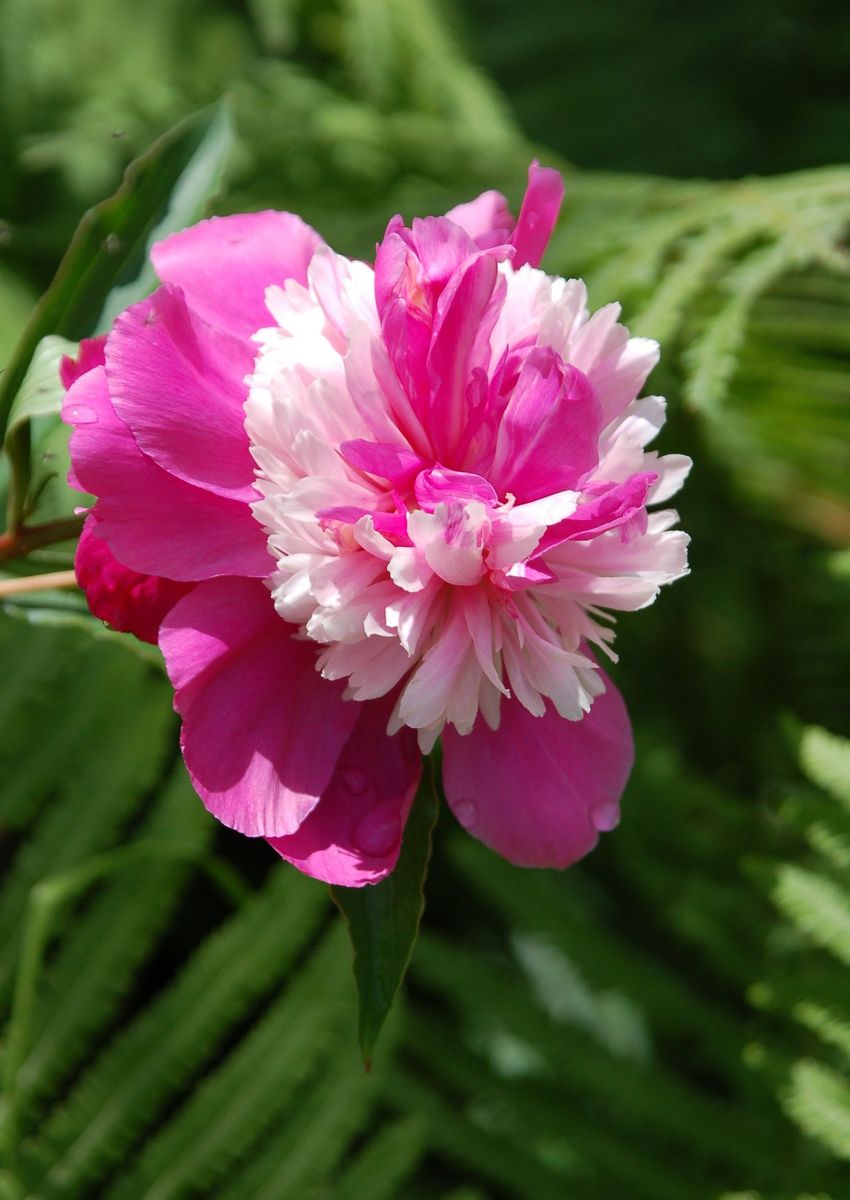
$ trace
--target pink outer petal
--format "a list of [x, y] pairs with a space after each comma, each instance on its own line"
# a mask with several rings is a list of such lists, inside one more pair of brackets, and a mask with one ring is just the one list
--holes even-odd
[[271, 284], [281, 285], [289, 278], [305, 284], [308, 265], [316, 248], [323, 243], [318, 234], [293, 214], [273, 211], [210, 218], [171, 236], [152, 247], [151, 258], [160, 279], [182, 287], [190, 308], [207, 321], [238, 336], [249, 337], [257, 330], [273, 323], [265, 304], [265, 290]]
[[516, 700], [501, 703], [501, 726], [495, 733], [479, 718], [471, 734], [462, 737], [449, 727], [443, 734], [443, 779], [447, 800], [460, 823], [484, 844], [518, 866], [564, 868], [588, 853], [596, 845], [599, 832], [613, 829], [619, 817], [619, 800], [634, 761], [630, 722], [621, 695], [608, 680], [606, 692], [595, 699], [590, 712], [579, 722], [566, 721], [549, 708], [543, 717], [534, 717]]
[[118, 560], [137, 571], [176, 580], [193, 581], [220, 575], [265, 576], [270, 571], [264, 533], [246, 503], [222, 497], [189, 485], [162, 470], [140, 451], [127, 426], [117, 417], [110, 400], [104, 367], [96, 367], [78, 379], [66, 394], [62, 418], [75, 427], [70, 444], [74, 472], [73, 485], [100, 497], [95, 509], [100, 533]]
[[342, 700], [343, 684], [324, 681], [315, 669], [316, 646], [293, 638], [294, 628], [279, 617], [264, 585], [252, 580], [222, 579], [200, 584], [169, 612], [160, 631], [160, 644], [175, 691], [175, 707], [184, 719], [181, 741], [185, 761], [195, 787], [209, 810], [224, 824], [252, 837], [294, 834], [328, 788], [340, 754], [359, 716], [359, 705]]
[[285, 859], [305, 873], [329, 883], [353, 888], [378, 882], [394, 869], [400, 852], [402, 833], [421, 775], [421, 761], [415, 731], [405, 728], [391, 738], [385, 733], [395, 697], [357, 704], [358, 722], [341, 753], [334, 777], [321, 799], [296, 832], [288, 837], [268, 839], [271, 846]]
[[559, 172], [550, 168], [541, 168], [536, 160], [529, 167], [527, 189], [516, 225], [510, 240], [516, 250], [512, 265], [517, 269], [527, 263], [535, 267], [539, 265], [557, 221], [564, 193], [563, 181]]
[[107, 336], [103, 335], [88, 339], [84, 339], [80, 342], [78, 356], [74, 358], [67, 356], [63, 357], [60, 363], [60, 379], [66, 391], [79, 378], [93, 368], [104, 364], [104, 350]]
[[169, 473], [191, 484], [250, 502], [258, 497], [253, 488], [254, 466], [244, 425], [245, 377], [252, 371], [254, 356], [251, 344], [203, 322], [190, 312], [181, 291], [166, 285], [118, 317], [106, 343], [106, 371], [115, 412], [128, 425], [140, 449]]
[[85, 522], [75, 555], [75, 570], [79, 585], [84, 590], [89, 607], [93, 614], [117, 631], [131, 633], [143, 641], [156, 644], [160, 624], [170, 610], [194, 585], [138, 573], [126, 567], [115, 559], [105, 541], [96, 534], [96, 518], [91, 514]]

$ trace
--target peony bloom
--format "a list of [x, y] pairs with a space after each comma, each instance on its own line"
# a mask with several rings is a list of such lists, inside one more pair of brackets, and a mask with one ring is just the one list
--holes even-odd
[[390, 222], [372, 266], [337, 255], [295, 216], [275, 211], [211, 219], [161, 241], [151, 253], [162, 287], [120, 315], [104, 342], [85, 343], [79, 362], [64, 364], [74, 485], [97, 496], [78, 552], [77, 572], [95, 614], [150, 641], [158, 635], [182, 720], [182, 750], [195, 787], [212, 814], [245, 835], [265, 837], [281, 856], [315, 877], [349, 887], [376, 882], [394, 868], [423, 755], [441, 738], [445, 796], [461, 825], [518, 865], [564, 867], [583, 855], [614, 825], [633, 757], [624, 702], [598, 665], [614, 637], [607, 611], [639, 609], [686, 569], [686, 540], [671, 510], [648, 512], [679, 489], [688, 460], [644, 450], [665, 420], [661, 398], [636, 398], [659, 354], [655, 342], [629, 336], [612, 304], [590, 316], [582, 282], [549, 277], [537, 268], [561, 204], [558, 173], [533, 165], [518, 221], [494, 191], [439, 217]]

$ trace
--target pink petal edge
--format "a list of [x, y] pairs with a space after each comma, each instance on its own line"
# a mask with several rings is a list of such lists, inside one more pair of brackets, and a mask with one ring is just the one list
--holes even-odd
[[372, 702], [357, 703], [358, 722], [342, 750], [333, 778], [322, 798], [293, 835], [267, 839], [279, 855], [305, 873], [335, 886], [358, 887], [379, 882], [395, 868], [400, 850], [403, 830], [415, 795], [421, 773], [421, 760], [414, 731], [404, 728], [391, 738], [385, 731], [393, 705], [394, 697]]
[[462, 737], [450, 727], [443, 734], [443, 779], [447, 801], [461, 825], [491, 849], [518, 866], [565, 868], [594, 849], [600, 831], [612, 830], [619, 818], [619, 801], [633, 764], [633, 743], [628, 715], [621, 695], [609, 680], [605, 692], [596, 698], [589, 713], [579, 722], [562, 719], [549, 704], [543, 717], [533, 717], [517, 700], [502, 702], [500, 727], [495, 733], [479, 718], [471, 734]]
[[296, 832], [330, 784], [340, 754], [357, 721], [358, 705], [342, 700], [343, 684], [325, 681], [315, 670], [316, 650], [310, 643], [292, 637], [296, 630], [277, 615], [269, 592], [260, 581], [218, 578], [199, 585], [173, 608], [161, 626], [159, 642], [175, 692], [175, 708], [183, 718], [181, 746], [194, 786], [210, 811], [224, 824], [248, 836], [283, 836]]

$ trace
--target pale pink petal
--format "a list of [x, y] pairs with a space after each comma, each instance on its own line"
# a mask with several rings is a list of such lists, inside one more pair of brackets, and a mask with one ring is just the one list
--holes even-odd
[[253, 488], [254, 468], [244, 427], [245, 378], [254, 365], [252, 344], [206, 324], [191, 313], [181, 292], [166, 285], [140, 303], [126, 310], [116, 321], [106, 344], [106, 372], [115, 411], [131, 430], [140, 449], [164, 469], [188, 483], [250, 502], [257, 497]]
[[192, 486], [167, 473], [141, 452], [128, 427], [118, 418], [111, 404], [104, 367], [95, 367], [76, 381], [65, 395], [62, 418], [74, 428], [70, 444], [75, 479], [81, 488], [99, 497], [96, 509], [99, 536], [104, 538], [117, 559], [138, 572], [183, 581], [199, 580], [218, 575], [265, 576], [271, 563], [265, 545], [265, 538], [248, 505]]
[[249, 337], [257, 330], [272, 323], [264, 300], [266, 288], [273, 284], [281, 285], [289, 278], [305, 284], [310, 259], [323, 240], [297, 216], [286, 212], [264, 211], [209, 219], [170, 236], [153, 247], [150, 257], [161, 280], [181, 287], [192, 310], [209, 322], [242, 337]]
[[261, 582], [239, 579], [219, 579], [199, 585], [172, 609], [161, 627], [160, 644], [175, 692], [175, 707], [183, 718], [181, 746], [194, 786], [211, 812], [224, 824], [250, 836], [281, 836], [295, 832], [328, 787], [341, 751], [358, 718], [357, 705], [342, 700], [342, 686], [322, 679], [316, 672], [316, 648], [292, 635], [297, 631], [278, 616], [269, 593]]
[[693, 465], [692, 461], [688, 456], [677, 454], [670, 454], [656, 458], [653, 464], [658, 477], [649, 494], [649, 502], [653, 504], [664, 503], [680, 490], [688, 476]]
[[75, 571], [78, 583], [84, 592], [91, 612], [116, 631], [132, 633], [141, 640], [155, 645], [162, 620], [171, 609], [194, 585], [138, 573], [118, 562], [103, 539], [96, 534], [97, 519], [91, 513], [86, 520], [79, 540], [75, 557]]
[[518, 703], [502, 701], [499, 731], [493, 733], [481, 719], [466, 737], [447, 727], [443, 735], [443, 781], [448, 802], [460, 823], [483, 843], [518, 866], [564, 868], [594, 849], [600, 832], [612, 829], [618, 821], [620, 799], [633, 763], [633, 744], [628, 716], [620, 694], [608, 680], [606, 692], [596, 698], [590, 712], [579, 722], [566, 721], [549, 708], [543, 717], [534, 717]]
[[313, 810], [293, 835], [268, 839], [271, 846], [285, 859], [307, 874], [334, 885], [354, 887], [377, 883], [394, 869], [400, 852], [403, 829], [419, 782], [422, 764], [414, 732], [404, 728], [392, 738], [385, 733], [392, 707], [392, 698], [358, 704], [358, 721], [341, 752], [332, 781]]

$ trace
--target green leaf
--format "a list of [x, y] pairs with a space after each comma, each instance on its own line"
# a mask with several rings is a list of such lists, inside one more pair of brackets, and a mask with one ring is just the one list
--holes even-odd
[[331, 895], [347, 922], [354, 953], [354, 972], [359, 1004], [358, 1034], [365, 1065], [369, 1070], [376, 1041], [405, 975], [418, 934], [424, 906], [424, 885], [431, 853], [433, 829], [437, 818], [438, 801], [432, 765], [426, 763], [422, 781], [410, 814], [398, 863], [392, 874], [378, 884], [361, 888], [331, 887]]
[[850, 807], [850, 741], [839, 737], [819, 727], [809, 727], [803, 733], [800, 751], [801, 764], [808, 777], [846, 807]]
[[158, 280], [149, 257], [149, 250], [158, 241], [193, 224], [205, 215], [209, 201], [222, 186], [226, 164], [233, 147], [235, 135], [229, 107], [224, 103], [212, 110], [202, 136], [172, 191], [166, 212], [147, 237], [145, 254], [140, 273], [130, 282], [113, 288], [107, 297], [97, 325], [98, 332], [105, 332], [125, 308], [143, 298], [157, 286]]
[[146, 153], [131, 163], [116, 194], [86, 212], [51, 284], [39, 302], [0, 381], [0, 434], [5, 436], [11, 467], [9, 498], [10, 525], [17, 528], [26, 510], [31, 472], [29, 422], [24, 418], [10, 428], [10, 419], [18, 395], [40, 343], [49, 334], [77, 340], [102, 327], [119, 308], [146, 294], [155, 281], [146, 261], [150, 241], [199, 217], [211, 193], [217, 188], [232, 139], [227, 113], [217, 106], [183, 122], [159, 139]]
[[24, 422], [40, 417], [56, 414], [60, 411], [64, 392], [59, 375], [60, 362], [64, 356], [77, 354], [77, 343], [56, 335], [48, 335], [41, 340], [36, 347], [25, 376], [11, 406], [6, 433], [7, 442], [13, 437], [18, 427]]

